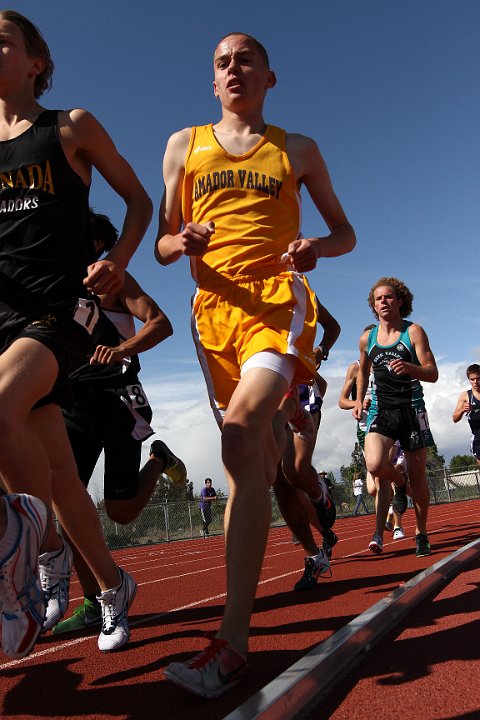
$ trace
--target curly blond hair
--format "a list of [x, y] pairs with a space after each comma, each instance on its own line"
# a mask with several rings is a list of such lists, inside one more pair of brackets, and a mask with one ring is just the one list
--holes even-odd
[[413, 311], [413, 294], [403, 282], [397, 278], [393, 277], [381, 277], [372, 287], [368, 296], [368, 303], [374, 315], [378, 318], [378, 316], [374, 308], [374, 294], [376, 289], [380, 287], [387, 286], [393, 289], [397, 299], [401, 299], [402, 303], [400, 307], [400, 316], [404, 318], [408, 317]]

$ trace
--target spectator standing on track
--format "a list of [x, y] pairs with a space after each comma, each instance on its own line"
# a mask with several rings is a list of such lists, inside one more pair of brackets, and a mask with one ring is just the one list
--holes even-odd
[[[81, 480], [87, 487], [102, 451], [104, 455], [104, 496], [106, 513], [115, 523], [124, 524], [132, 522], [140, 513], [150, 498], [161, 473], [167, 474], [176, 482], [186, 484], [186, 470], [184, 465], [160, 439], [152, 443], [149, 459], [140, 471], [142, 443], [155, 432], [150, 425], [152, 410], [138, 376], [140, 369], [138, 354], [154, 347], [173, 333], [171, 323], [153, 299], [147, 295], [129, 273], [125, 273], [125, 279], [120, 291], [100, 296], [101, 312], [93, 333], [91, 350], [84, 362], [69, 378], [69, 390], [62, 411]], [[97, 597], [100, 592], [96, 579], [72, 543], [75, 567], [84, 595], [84, 602], [73, 610], [73, 615], [54, 626], [55, 634], [82, 629], [101, 622], [101, 607]], [[90, 218], [97, 259], [113, 248], [118, 238], [118, 233], [108, 217], [90, 211]], [[60, 479], [66, 475], [58, 466], [55, 470]], [[134, 319], [143, 323], [137, 333]]]
[[471, 432], [470, 450], [476, 459], [478, 465], [480, 465], [480, 365], [473, 364], [467, 367], [466, 375], [471, 384], [471, 389], [461, 392], [452, 418], [454, 423], [459, 422], [465, 414], [467, 418]]
[[[293, 420], [287, 430], [287, 444], [277, 470], [276, 480], [273, 487], [281, 513], [292, 533], [302, 546], [306, 554], [304, 572], [300, 579], [293, 588], [298, 591], [315, 589], [319, 575], [329, 572], [333, 547], [338, 539], [332, 528], [336, 515], [335, 505], [326, 485], [317, 473], [312, 463], [321, 417], [321, 410], [328, 383], [318, 373], [321, 363], [327, 360], [330, 352], [340, 333], [340, 325], [316, 297], [317, 313], [317, 322], [323, 327], [323, 334], [319, 344], [314, 349], [316, 369], [315, 379], [311, 385], [303, 384], [298, 387], [300, 408], [297, 420]], [[312, 532], [312, 526], [321, 534], [323, 539], [321, 548], [316, 542]], [[319, 486], [322, 494], [319, 499]]]
[[201, 513], [203, 525], [203, 534], [205, 538], [209, 535], [209, 526], [212, 521], [212, 502], [217, 501], [217, 496], [212, 484], [211, 478], [206, 478], [204, 482], [204, 486], [201, 491], [201, 499], [199, 503], [199, 506]]
[[[116, 566], [106, 547], [97, 512], [79, 478], [58, 402], [62, 383], [85, 355], [99, 311], [93, 293], [110, 293], [122, 286], [125, 269], [149, 223], [152, 204], [128, 163], [118, 153], [112, 141], [97, 120], [84, 110], [50, 111], [40, 106], [37, 99], [50, 87], [53, 70], [49, 49], [38, 29], [28, 19], [12, 10], [0, 11], [1, 60], [0, 65], [0, 170], [2, 174], [0, 228], [1, 337], [0, 342], [0, 474], [10, 494], [0, 501], [0, 596], [3, 652], [21, 658], [31, 650], [39, 633], [57, 619], [68, 599], [71, 552], [47, 520], [53, 497], [57, 516], [90, 565], [101, 588], [103, 620], [99, 649], [109, 650], [112, 642], [128, 634], [127, 611], [137, 589], [133, 578]], [[95, 262], [89, 223], [88, 197], [93, 166], [126, 202], [127, 209], [121, 237], [115, 247], [103, 261]], [[52, 475], [52, 461], [68, 466], [68, 483]], [[44, 550], [40, 558], [40, 578], [37, 574], [41, 546]]]
[[352, 514], [353, 516], [357, 515], [362, 504], [366, 515], [368, 514], [368, 510], [363, 496], [364, 482], [358, 473], [356, 473], [352, 483], [354, 497], [356, 501], [355, 507]]
[[390, 499], [390, 482], [404, 491], [400, 494], [396, 491], [393, 504], [397, 512], [404, 513], [407, 507], [406, 478], [399, 484], [399, 474], [391, 464], [390, 455], [394, 442], [398, 440], [405, 454], [416, 517], [416, 556], [421, 557], [431, 554], [427, 531], [427, 520], [430, 496], [426, 476], [426, 448], [434, 444], [424, 403], [421, 381], [436, 382], [438, 375], [435, 359], [429, 345], [428, 337], [421, 326], [405, 320], [412, 312], [413, 295], [403, 282], [393, 277], [383, 277], [378, 280], [370, 290], [368, 301], [380, 324], [360, 337], [360, 365], [357, 376], [357, 399], [352, 413], [357, 420], [361, 419], [371, 368], [374, 375], [374, 384], [367, 422], [367, 434], [365, 440], [365, 455], [367, 468], [372, 475], [380, 478], [376, 518], [376, 530], [369, 546], [372, 551], [381, 554], [383, 547], [383, 535]]
[[[156, 257], [164, 265], [189, 255], [197, 287], [192, 306], [192, 326], [214, 413], [222, 429], [222, 459], [230, 487], [226, 511], [227, 599], [221, 627], [208, 648], [191, 661], [169, 664], [165, 677], [202, 696], [216, 697], [239, 681], [246, 671], [250, 618], [265, 550], [271, 512], [270, 487], [285, 445], [285, 415], [277, 409], [290, 385], [312, 380], [315, 369], [313, 351], [316, 320], [314, 296], [302, 273], [315, 268], [318, 257], [334, 257], [353, 250], [355, 235], [333, 190], [326, 166], [313, 139], [290, 134], [263, 121], [265, 93], [277, 83], [264, 47], [247, 34], [232, 33], [220, 40], [214, 55], [214, 94], [220, 100], [222, 116], [218, 123], [179, 131], [170, 138], [164, 158], [165, 192], [161, 207]], [[325, 237], [299, 238], [300, 224], [299, 189], [304, 185], [331, 232]]]

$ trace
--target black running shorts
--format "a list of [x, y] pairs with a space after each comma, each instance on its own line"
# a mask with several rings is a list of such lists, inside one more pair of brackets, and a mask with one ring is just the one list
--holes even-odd
[[418, 408], [395, 408], [378, 410], [368, 415], [367, 432], [377, 433], [398, 441], [405, 452], [433, 446], [434, 442], [429, 425], [428, 416], [424, 407]]

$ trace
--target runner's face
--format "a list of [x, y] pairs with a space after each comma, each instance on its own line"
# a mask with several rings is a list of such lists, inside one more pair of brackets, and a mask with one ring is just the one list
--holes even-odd
[[42, 71], [45, 62], [40, 58], [33, 58], [27, 52], [23, 35], [20, 29], [16, 24], [4, 19], [0, 18], [0, 97], [5, 97], [19, 91], [38, 74]]
[[480, 391], [480, 374], [476, 373], [471, 373], [468, 378], [471, 384], [473, 389], [477, 391]]
[[262, 56], [252, 40], [242, 35], [233, 35], [222, 40], [215, 51], [214, 60], [214, 95], [220, 99], [223, 107], [248, 107], [263, 102], [267, 89], [275, 85], [275, 77], [273, 72], [268, 69]]
[[380, 286], [374, 290], [374, 308], [376, 313], [379, 318], [383, 318], [398, 317], [402, 300], [398, 299], [393, 288], [389, 286]]

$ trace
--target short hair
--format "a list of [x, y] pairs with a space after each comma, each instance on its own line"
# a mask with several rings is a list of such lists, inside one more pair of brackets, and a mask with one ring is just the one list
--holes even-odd
[[118, 238], [118, 231], [107, 216], [96, 212], [90, 207], [89, 209], [92, 238], [103, 242], [103, 248], [102, 252], [109, 252], [117, 242]]
[[205, 477], [204, 484], [206, 484], [208, 482], [212, 483], [212, 479], [208, 477], [206, 479]]
[[469, 378], [469, 375], [472, 374], [476, 373], [480, 373], [480, 365], [475, 363], [473, 364], [472, 364], [467, 367], [466, 374], [467, 378]]
[[403, 318], [407, 317], [413, 312], [413, 295], [407, 286], [400, 280], [394, 277], [382, 277], [374, 284], [369, 293], [368, 298], [368, 303], [374, 314], [378, 319], [378, 316], [374, 308], [374, 293], [377, 288], [385, 286], [391, 287], [394, 291], [397, 298], [402, 300], [402, 303], [400, 307], [400, 316]]
[[270, 69], [270, 63], [268, 54], [265, 48], [256, 38], [249, 34], [244, 32], [230, 32], [222, 37], [218, 42], [216, 48], [224, 40], [229, 37], [234, 36], [243, 36], [250, 40], [260, 54], [267, 68]]
[[11, 22], [17, 26], [22, 33], [27, 53], [32, 57], [41, 57], [45, 62], [45, 66], [41, 73], [36, 76], [34, 84], [34, 94], [36, 99], [51, 88], [54, 68], [54, 64], [51, 57], [49, 48], [40, 30], [36, 25], [23, 15], [13, 10], [0, 10], [0, 18]]

